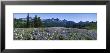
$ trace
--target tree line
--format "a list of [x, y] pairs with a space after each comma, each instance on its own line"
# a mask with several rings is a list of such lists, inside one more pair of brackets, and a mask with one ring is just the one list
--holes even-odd
[[17, 28], [28, 28], [33, 27], [37, 28], [38, 27], [42, 27], [42, 22], [39, 16], [38, 18], [36, 14], [33, 20], [30, 16], [29, 18], [29, 12], [26, 19], [26, 20], [21, 19], [23, 18], [18, 19], [14, 18], [14, 27]]

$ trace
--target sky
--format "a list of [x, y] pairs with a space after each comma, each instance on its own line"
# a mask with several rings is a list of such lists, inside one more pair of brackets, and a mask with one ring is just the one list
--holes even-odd
[[[97, 20], [97, 14], [95, 13], [29, 13], [29, 17], [30, 17], [34, 18], [35, 16], [36, 15], [42, 19], [48, 19], [55, 18], [53, 19], [59, 18], [57, 19], [64, 20], [65, 19], [69, 21], [73, 21], [77, 23], [81, 21], [85, 22], [88, 21], [92, 21], [96, 22]], [[14, 13], [13, 17], [14, 15], [14, 18], [20, 19], [18, 18], [26, 18], [27, 17], [27, 13]]]

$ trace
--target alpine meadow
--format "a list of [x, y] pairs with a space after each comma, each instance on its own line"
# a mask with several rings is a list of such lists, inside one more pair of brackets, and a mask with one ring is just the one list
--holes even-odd
[[14, 23], [13, 28], [14, 26], [13, 35], [14, 33], [13, 38], [15, 40], [97, 40], [97, 14], [95, 13], [15, 13], [12, 15], [14, 15], [13, 19]]

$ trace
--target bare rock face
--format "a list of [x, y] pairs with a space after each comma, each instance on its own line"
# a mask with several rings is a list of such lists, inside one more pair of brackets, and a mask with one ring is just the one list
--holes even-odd
[[97, 38], [97, 31], [95, 30], [79, 29], [77, 28], [71, 28], [57, 27], [51, 27], [47, 28], [15, 28], [14, 31], [14, 40], [96, 40]]

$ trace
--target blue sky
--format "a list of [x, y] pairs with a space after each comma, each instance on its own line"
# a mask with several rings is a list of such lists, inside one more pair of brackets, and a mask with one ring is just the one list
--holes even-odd
[[[84, 21], [82, 22], [89, 21], [97, 21], [97, 14], [95, 13], [29, 13], [29, 16], [33, 18], [34, 16], [35, 18], [35, 14], [36, 15], [42, 19], [48, 19], [55, 18], [59, 18], [60, 20], [64, 20], [65, 19], [69, 21], [79, 22], [80, 21]], [[22, 18], [26, 18], [27, 17], [27, 13], [14, 13], [14, 18], [18, 18], [16, 19]]]

